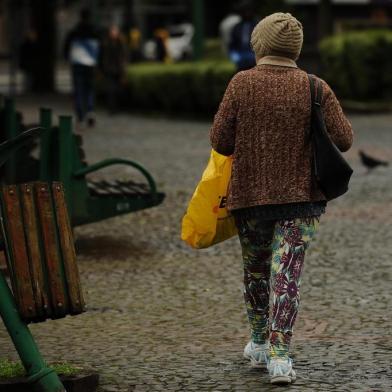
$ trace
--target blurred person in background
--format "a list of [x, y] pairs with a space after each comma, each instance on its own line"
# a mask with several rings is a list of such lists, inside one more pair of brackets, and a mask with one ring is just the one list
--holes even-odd
[[163, 62], [169, 62], [170, 58], [168, 49], [167, 44], [169, 37], [169, 33], [167, 29], [163, 28], [158, 28], [154, 30], [154, 41], [156, 45], [156, 61]]
[[142, 60], [142, 38], [141, 33], [139, 29], [134, 27], [129, 30], [128, 35], [129, 60], [129, 61], [134, 63]]
[[105, 82], [105, 88], [108, 108], [110, 113], [113, 114], [117, 111], [118, 107], [119, 99], [123, 85], [125, 81], [126, 71], [126, 66], [128, 62], [128, 54], [125, 39], [116, 25], [112, 25], [109, 29], [107, 34], [103, 40], [101, 54], [101, 67]]
[[[242, 249], [244, 272], [244, 295], [251, 333], [251, 339], [245, 347], [244, 355], [254, 367], [268, 367], [271, 383], [290, 384], [296, 377], [289, 351], [294, 326], [300, 303], [300, 285], [306, 251], [317, 230], [321, 215], [325, 212], [326, 200], [317, 183], [312, 172], [312, 144], [310, 140], [311, 98], [310, 85], [307, 73], [297, 67], [296, 61], [302, 49], [303, 32], [301, 23], [289, 13], [275, 13], [261, 20], [254, 29], [250, 40], [256, 57], [257, 65], [251, 69], [237, 73], [229, 83], [211, 128], [210, 137], [212, 148], [221, 154], [233, 157], [232, 170], [227, 202], [227, 208], [234, 216]], [[322, 92], [321, 106], [327, 130], [332, 140], [341, 151], [347, 151], [353, 143], [353, 131], [335, 95], [327, 83], [319, 79]]]
[[38, 37], [37, 32], [33, 29], [28, 30], [22, 43], [19, 50], [19, 68], [23, 71], [24, 75], [24, 88], [25, 92], [35, 91], [37, 86], [34, 86], [34, 80], [33, 76], [37, 71], [43, 58], [40, 52], [40, 48], [38, 42]]
[[223, 49], [226, 55], [229, 55], [229, 47], [231, 39], [231, 35], [234, 27], [241, 22], [241, 17], [238, 15], [233, 13], [228, 15], [220, 22], [219, 28], [220, 36], [221, 40]]
[[255, 59], [254, 54], [250, 45], [250, 40], [251, 34], [256, 24], [254, 17], [254, 9], [253, 2], [249, 0], [244, 0], [237, 6], [240, 13], [241, 21], [234, 26], [232, 30], [229, 45], [229, 57], [235, 64], [238, 71], [249, 69], [255, 66]]
[[98, 61], [100, 46], [99, 34], [91, 21], [91, 15], [89, 10], [85, 8], [80, 11], [80, 20], [73, 30], [69, 32], [65, 41], [64, 52], [65, 58], [70, 62], [72, 77], [74, 94], [75, 108], [78, 120], [78, 127], [82, 128], [86, 122], [89, 127], [95, 126], [95, 117], [94, 113], [95, 101], [94, 81], [95, 71]]

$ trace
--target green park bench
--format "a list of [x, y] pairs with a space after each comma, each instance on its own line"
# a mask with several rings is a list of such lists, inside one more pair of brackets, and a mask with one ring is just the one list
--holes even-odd
[[[160, 205], [165, 197], [164, 193], [158, 192], [156, 184], [150, 173], [141, 165], [133, 161], [119, 158], [109, 159], [90, 165], [86, 164], [82, 136], [72, 133], [72, 116], [60, 116], [58, 126], [53, 126], [51, 109], [40, 109], [40, 126], [49, 131], [43, 133], [40, 139], [40, 152], [38, 160], [28, 165], [22, 163], [31, 158], [25, 154], [23, 157], [11, 157], [5, 171], [8, 183], [16, 183], [19, 177], [35, 181], [39, 180], [46, 182], [58, 181], [64, 184], [67, 204], [72, 226], [76, 226], [101, 220], [115, 216]], [[142, 177], [143, 181], [136, 181], [115, 179], [105, 180], [92, 180], [88, 176], [112, 165], [125, 165], [132, 168]], [[15, 137], [23, 127], [19, 120], [12, 100], [6, 98], [2, 110], [7, 138]], [[21, 172], [19, 167], [30, 167], [31, 173]]]
[[[1, 185], [0, 192], [1, 247], [5, 252], [12, 292], [4, 276], [0, 272], [0, 313], [4, 323], [26, 370], [29, 382], [35, 390], [43, 392], [59, 392], [65, 390], [57, 375], [45, 363], [27, 326], [28, 323], [61, 318], [67, 315], [78, 315], [86, 310], [80, 282], [70, 221], [68, 216], [63, 185], [58, 182], [47, 183], [38, 181], [15, 185]], [[0, 168], [20, 148], [42, 133], [42, 129], [37, 128], [22, 133], [15, 138], [0, 144]]]

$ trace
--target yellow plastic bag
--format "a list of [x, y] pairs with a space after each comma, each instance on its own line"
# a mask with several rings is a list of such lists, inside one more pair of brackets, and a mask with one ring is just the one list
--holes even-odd
[[235, 225], [233, 216], [226, 209], [227, 192], [231, 174], [232, 158], [224, 156], [212, 150], [209, 162], [195, 191], [190, 202], [186, 213], [182, 221], [182, 226], [181, 239], [194, 248], [200, 249], [208, 247], [228, 239], [237, 234], [237, 230]]

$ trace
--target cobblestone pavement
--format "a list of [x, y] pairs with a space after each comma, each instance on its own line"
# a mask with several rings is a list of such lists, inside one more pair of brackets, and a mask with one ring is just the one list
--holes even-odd
[[[270, 386], [267, 373], [253, 370], [241, 355], [249, 336], [242, 296], [242, 268], [239, 243], [236, 238], [204, 251], [194, 251], [185, 246], [179, 238], [181, 216], [209, 156], [208, 133], [210, 123], [204, 123], [122, 115], [107, 117], [104, 112], [98, 112], [98, 128], [84, 132], [85, 147], [89, 163], [108, 157], [121, 157], [134, 159], [149, 168], [167, 195], [164, 206], [77, 228], [76, 235], [79, 262], [89, 309], [84, 315], [33, 325], [31, 329], [48, 361], [65, 360], [94, 367], [101, 373], [102, 381], [101, 391], [275, 391], [283, 388]], [[392, 320], [391, 316], [392, 246], [392, 200], [391, 167], [378, 169], [367, 175], [356, 157], [359, 148], [392, 162], [392, 115], [364, 116], [350, 116], [356, 131], [355, 145], [347, 155], [355, 169], [351, 190], [347, 196], [330, 204], [305, 263], [302, 285], [302, 300], [293, 339], [292, 352], [298, 376], [296, 383], [286, 389], [292, 391], [392, 391]], [[0, 356], [17, 357], [4, 328], [0, 325]], [[127, 177], [133, 174], [126, 168], [118, 167], [113, 171], [106, 170], [101, 176]], [[26, 110], [27, 119], [35, 115], [31, 110], [31, 100], [23, 100], [17, 105]], [[60, 111], [63, 102], [50, 101]]]

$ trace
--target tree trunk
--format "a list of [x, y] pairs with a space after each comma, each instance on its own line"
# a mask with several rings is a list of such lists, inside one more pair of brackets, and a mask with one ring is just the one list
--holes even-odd
[[34, 70], [32, 80], [32, 89], [36, 92], [50, 92], [54, 91], [55, 85], [56, 46], [56, 12], [56, 0], [36, 0], [32, 2], [32, 8], [31, 8], [33, 24], [37, 32], [39, 45], [37, 64]]
[[200, 60], [203, 54], [204, 38], [204, 21], [205, 15], [204, 0], [192, 0], [192, 5], [193, 23], [195, 30], [193, 41], [193, 56], [195, 60]]
[[332, 34], [333, 30], [332, 6], [331, 0], [320, 0], [319, 6], [318, 8], [319, 34], [319, 38], [320, 40]]

